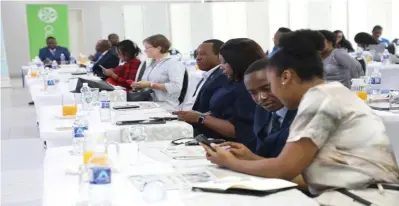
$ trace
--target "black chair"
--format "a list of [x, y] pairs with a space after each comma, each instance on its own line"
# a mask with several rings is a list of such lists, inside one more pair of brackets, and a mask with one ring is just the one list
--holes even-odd
[[391, 54], [396, 55], [396, 46], [393, 44], [389, 44], [387, 48], [388, 52]]
[[364, 58], [360, 57], [356, 57], [355, 59], [361, 64], [363, 70], [365, 75], [366, 75], [366, 60]]
[[179, 101], [179, 105], [183, 103], [187, 92], [188, 84], [189, 79], [188, 76], [187, 70], [185, 70], [184, 76], [182, 89], [180, 95], [178, 99]]

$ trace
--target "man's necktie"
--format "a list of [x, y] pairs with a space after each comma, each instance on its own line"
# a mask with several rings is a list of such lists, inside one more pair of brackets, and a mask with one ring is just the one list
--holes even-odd
[[272, 114], [271, 127], [271, 133], [270, 131], [271, 134], [279, 131], [281, 126], [280, 121], [279, 122], [280, 117], [277, 113], [273, 112]]
[[205, 79], [206, 78], [202, 78], [198, 84], [197, 85], [195, 91], [193, 95], [194, 98], [196, 94], [199, 88], [199, 87]]

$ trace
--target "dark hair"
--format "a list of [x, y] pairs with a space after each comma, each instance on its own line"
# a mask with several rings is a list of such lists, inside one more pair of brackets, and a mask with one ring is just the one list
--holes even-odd
[[336, 36], [337, 37], [339, 33], [342, 33], [342, 40], [340, 42], [336, 43], [335, 47], [338, 48], [343, 48], [347, 49], [348, 52], [354, 52], [354, 50], [351, 43], [345, 38], [345, 36], [341, 30], [337, 30], [335, 31], [334, 32], [334, 33]]
[[284, 33], [292, 32], [291, 29], [284, 27], [280, 27], [277, 31], [277, 32]]
[[114, 33], [112, 33], [108, 35], [108, 40], [110, 40], [112, 36], [117, 36], [118, 38], [118, 35]]
[[161, 34], [157, 34], [152, 36], [151, 36], [145, 39], [143, 42], [146, 42], [154, 47], [161, 47], [161, 51], [159, 52], [163, 53], [163, 54], [168, 52], [171, 46], [171, 45], [170, 41], [163, 35]]
[[269, 64], [268, 68], [275, 69], [280, 76], [285, 70], [290, 69], [294, 70], [300, 79], [305, 80], [310, 80], [314, 78], [314, 77], [323, 78], [323, 63], [319, 51], [323, 50], [324, 46], [324, 41], [325, 39], [321, 33], [317, 31], [309, 30], [299, 30], [292, 32], [285, 35], [280, 40], [280, 45], [282, 48], [273, 55], [269, 60]]
[[359, 32], [361, 33], [356, 34], [354, 38], [354, 41], [358, 44], [366, 46], [371, 45], [378, 44], [380, 43], [369, 34], [364, 32]]
[[46, 42], [47, 41], [51, 39], [57, 40], [54, 38], [56, 37], [50, 36], [46, 38]]
[[222, 55], [226, 63], [230, 65], [233, 71], [233, 81], [241, 81], [243, 78], [245, 72], [250, 65], [257, 60], [265, 58], [265, 54], [260, 45], [251, 39], [245, 38], [235, 38], [237, 39], [232, 39], [228, 41], [221, 47], [220, 51], [220, 55]]
[[380, 25], [376, 25], [375, 27], [374, 25], [372, 32], [374, 32], [378, 30], [383, 30], [383, 29]]
[[211, 40], [207, 40], [202, 43], [212, 43], [212, 46], [213, 52], [215, 55], [219, 55], [220, 51], [220, 49], [224, 43], [223, 41], [216, 39], [209, 39]]
[[333, 32], [326, 30], [319, 30], [319, 31], [324, 37], [327, 41], [331, 42], [333, 47], [335, 48], [336, 44], [336, 36]]
[[129, 60], [135, 58], [139, 57], [138, 56], [141, 52], [140, 48], [132, 41], [130, 40], [124, 40], [120, 42], [119, 42], [117, 46], [117, 47], [122, 54], [126, 56]]
[[266, 69], [269, 63], [269, 60], [265, 58], [263, 59], [258, 60], [251, 64], [245, 72], [245, 76], [246, 75], [265, 69]]

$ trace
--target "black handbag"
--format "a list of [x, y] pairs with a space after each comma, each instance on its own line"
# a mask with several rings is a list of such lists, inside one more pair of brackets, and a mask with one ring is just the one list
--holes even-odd
[[141, 101], [153, 101], [152, 95], [150, 94], [154, 92], [150, 89], [146, 89], [148, 90], [142, 90], [136, 91], [134, 90], [130, 92], [127, 92], [127, 100], [128, 102]]

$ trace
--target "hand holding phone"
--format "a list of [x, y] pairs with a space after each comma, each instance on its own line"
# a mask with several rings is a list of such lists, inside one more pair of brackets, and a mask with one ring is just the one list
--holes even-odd
[[201, 135], [196, 135], [198, 136], [194, 137], [194, 139], [203, 144], [209, 147], [212, 151], [216, 152], [216, 150], [211, 146], [211, 142], [209, 141], [207, 137], [202, 134], [199, 134]]
[[102, 69], [103, 71], [107, 69], [101, 65], [99, 65]]

